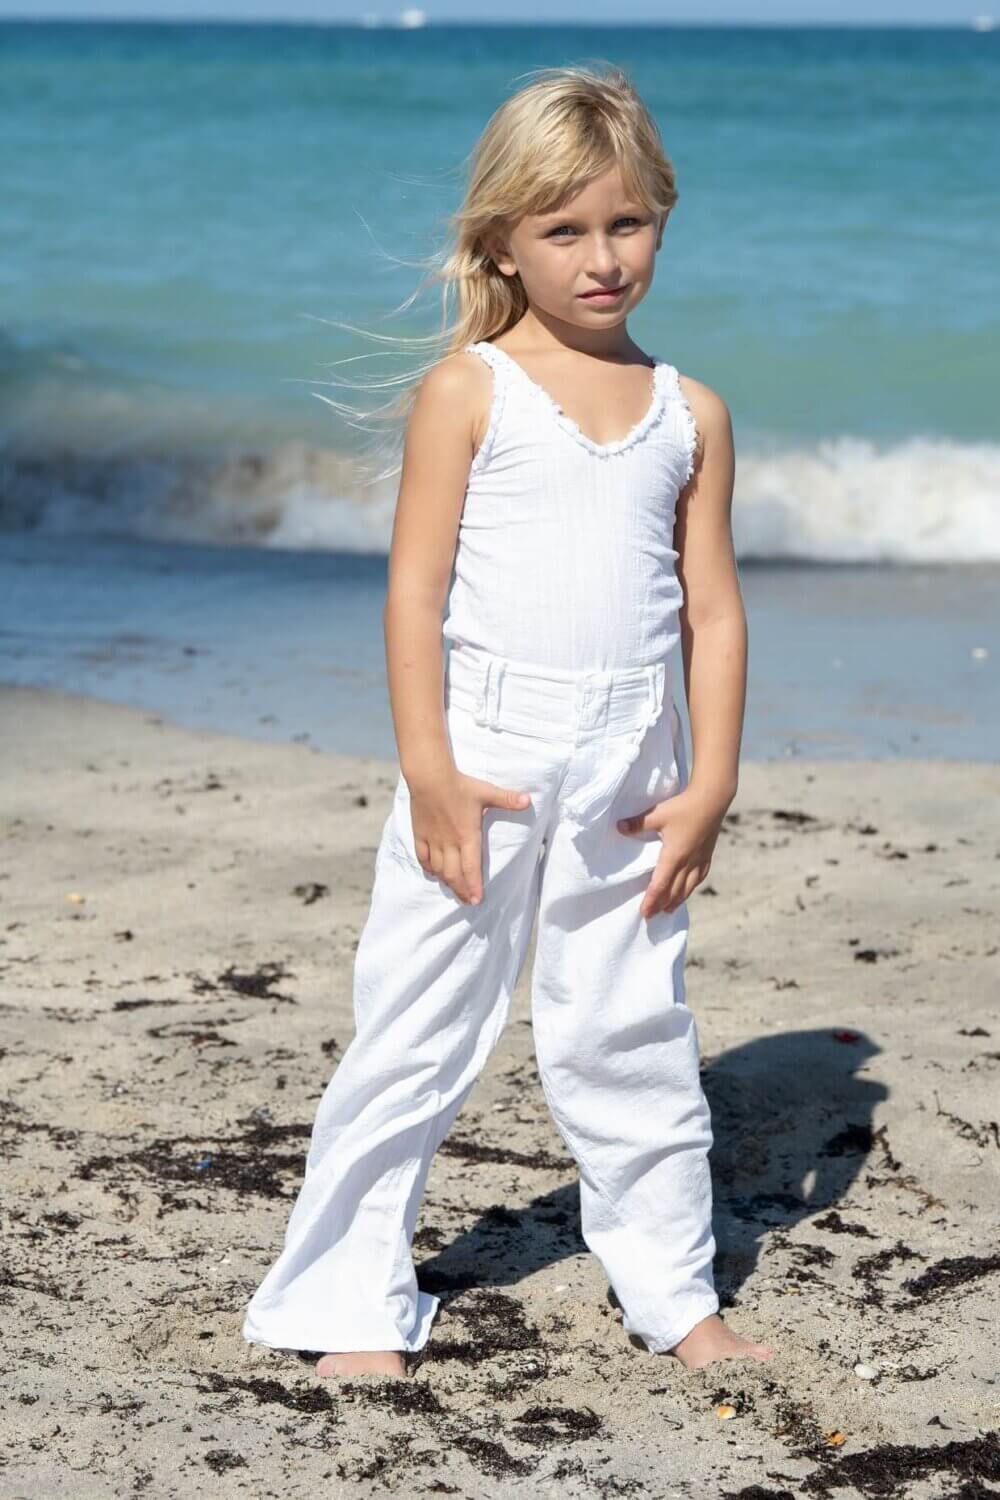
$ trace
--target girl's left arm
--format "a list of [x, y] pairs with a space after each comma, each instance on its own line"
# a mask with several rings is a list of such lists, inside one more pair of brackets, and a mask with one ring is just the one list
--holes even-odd
[[725, 402], [713, 389], [689, 377], [681, 377], [683, 390], [695, 420], [698, 436], [694, 472], [678, 501], [674, 533], [678, 572], [686, 598], [680, 613], [681, 640], [692, 743], [691, 792], [721, 819], [736, 794], [746, 693], [747, 625], [739, 581], [731, 525], [734, 472], [734, 445], [730, 414]]

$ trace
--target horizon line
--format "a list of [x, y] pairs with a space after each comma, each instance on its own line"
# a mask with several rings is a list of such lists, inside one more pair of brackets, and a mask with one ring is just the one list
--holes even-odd
[[192, 16], [174, 12], [152, 15], [105, 13], [34, 15], [0, 11], [0, 22], [36, 26], [54, 24], [89, 24], [250, 26], [339, 28], [366, 31], [414, 32], [452, 26], [468, 26], [486, 29], [513, 29], [526, 26], [539, 30], [570, 27], [610, 30], [625, 27], [630, 29], [755, 30], [944, 30], [989, 35], [994, 28], [1000, 33], [1000, 23], [981, 31], [974, 23], [979, 19], [994, 20], [991, 14], [970, 15], [966, 22], [947, 20], [793, 20], [760, 21], [741, 19], [698, 20], [681, 18], [669, 20], [617, 18], [613, 21], [573, 19], [539, 21], [531, 18], [500, 20], [473, 17], [429, 18], [412, 27], [390, 18], [373, 25], [361, 19], [276, 15], [222, 15]]

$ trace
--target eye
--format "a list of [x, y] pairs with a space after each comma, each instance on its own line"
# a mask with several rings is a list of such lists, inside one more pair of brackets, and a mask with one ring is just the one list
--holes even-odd
[[[573, 230], [573, 225], [559, 225], [552, 229], [546, 236], [546, 238], [553, 238], [562, 237], [561, 231], [565, 229]], [[634, 216], [623, 216], [615, 221], [615, 225], [624, 224], [637, 225], [643, 221]]]

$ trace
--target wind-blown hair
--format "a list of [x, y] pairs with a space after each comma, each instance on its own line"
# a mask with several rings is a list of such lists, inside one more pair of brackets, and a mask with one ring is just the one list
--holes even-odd
[[[525, 75], [533, 80], [505, 100], [490, 117], [467, 160], [467, 184], [461, 205], [447, 220], [449, 233], [443, 247], [425, 262], [428, 274], [399, 310], [406, 310], [429, 281], [441, 283], [442, 319], [440, 332], [421, 337], [374, 335], [381, 343], [437, 351], [408, 374], [364, 383], [364, 390], [406, 385], [404, 392], [376, 412], [363, 414], [325, 396], [318, 396], [344, 415], [383, 416], [392, 423], [408, 413], [421, 377], [435, 364], [472, 342], [496, 337], [520, 320], [528, 306], [520, 276], [502, 274], [485, 248], [494, 235], [501, 238], [525, 216], [557, 210], [595, 178], [617, 165], [629, 196], [660, 217], [660, 230], [678, 198], [674, 171], [654, 119], [623, 69], [606, 63], [594, 68], [574, 65], [536, 69]], [[382, 479], [398, 471], [399, 461], [376, 477]]]

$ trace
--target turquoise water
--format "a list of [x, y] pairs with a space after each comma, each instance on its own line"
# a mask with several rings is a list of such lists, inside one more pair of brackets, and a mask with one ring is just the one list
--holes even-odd
[[[627, 67], [654, 113], [677, 169], [680, 199], [666, 233], [654, 287], [630, 324], [640, 344], [718, 389], [732, 409], [738, 456], [734, 525], [740, 557], [943, 562], [1000, 559], [1000, 321], [996, 270], [1000, 231], [1000, 34], [964, 30], [431, 27], [407, 30], [315, 26], [0, 24], [6, 148], [0, 158], [0, 438], [4, 472], [0, 521], [9, 528], [378, 552], [389, 546], [394, 486], [360, 487], [353, 467], [361, 438], [315, 396], [336, 373], [330, 363], [377, 347], [332, 325], [336, 320], [383, 334], [432, 332], [440, 312], [435, 289], [397, 317], [461, 192], [463, 160], [490, 113], [532, 67], [605, 58]], [[379, 357], [360, 364], [369, 375], [399, 370]]]

